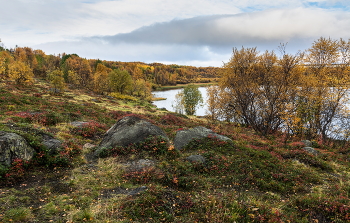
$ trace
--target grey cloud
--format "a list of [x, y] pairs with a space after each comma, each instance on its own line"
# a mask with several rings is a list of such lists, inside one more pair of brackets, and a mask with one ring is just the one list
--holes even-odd
[[129, 33], [119, 34], [112, 36], [92, 37], [112, 44], [127, 43], [134, 44], [138, 43], [147, 44], [170, 44], [207, 46], [217, 48], [237, 45], [250, 45], [254, 43], [257, 45], [279, 44], [279, 42], [287, 42], [295, 40], [310, 39], [318, 38], [321, 36], [333, 36], [336, 38], [349, 36], [347, 29], [350, 25], [350, 14], [347, 12], [329, 12], [325, 10], [315, 9], [295, 8], [297, 9], [283, 9], [269, 10], [261, 12], [247, 13], [235, 15], [225, 15], [205, 16], [154, 24], [154, 25], [143, 27]]
[[128, 33], [124, 33], [111, 36], [98, 36], [82, 38], [74, 42], [58, 42], [39, 45], [40, 48], [47, 52], [56, 52], [76, 53], [81, 56], [89, 58], [97, 58], [118, 61], [162, 62], [206, 66], [221, 66], [223, 61], [227, 61], [231, 55], [233, 47], [258, 47], [259, 51], [270, 50], [277, 50], [278, 44], [288, 42], [287, 51], [292, 53], [309, 48], [312, 42], [322, 36], [334, 38], [350, 38], [349, 26], [350, 28], [350, 13], [342, 11], [328, 11], [323, 9], [307, 8], [296, 8], [294, 9], [275, 9], [258, 12], [233, 15], [218, 15], [197, 17], [189, 19], [175, 20], [143, 27]]

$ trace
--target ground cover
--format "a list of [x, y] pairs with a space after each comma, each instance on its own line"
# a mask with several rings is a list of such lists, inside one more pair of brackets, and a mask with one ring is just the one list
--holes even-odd
[[[350, 221], [350, 179], [349, 162], [350, 148], [347, 142], [332, 142], [332, 144], [322, 144], [313, 140], [313, 146], [320, 154], [315, 156], [302, 149], [301, 139], [289, 138], [282, 134], [270, 135], [266, 137], [259, 135], [247, 126], [239, 126], [234, 123], [215, 122], [202, 118], [190, 117], [156, 109], [146, 102], [122, 100], [95, 94], [85, 91], [68, 89], [60, 95], [52, 95], [46, 82], [38, 80], [33, 87], [20, 87], [9, 83], [0, 87], [0, 130], [12, 131], [22, 135], [39, 151], [31, 163], [17, 159], [10, 168], [0, 167], [0, 222], [345, 222]], [[93, 148], [83, 147], [86, 143], [97, 145], [108, 128], [124, 115], [136, 115], [147, 120], [163, 129], [170, 139], [174, 139], [177, 130], [199, 126], [203, 126], [232, 139], [234, 142], [223, 142], [213, 137], [193, 141], [181, 151], [175, 151], [173, 145], [164, 144], [161, 140], [151, 138], [142, 144], [121, 148], [114, 148], [102, 158], [92, 158]], [[42, 151], [37, 139], [41, 132], [49, 134], [63, 141], [64, 149], [58, 154], [52, 157]], [[128, 163], [140, 159], [154, 160], [154, 166], [133, 172], [127, 169]], [[206, 159], [206, 163], [190, 163], [185, 159], [191, 155], [201, 155]], [[88, 123], [81, 129], [70, 124], [76, 120]]]

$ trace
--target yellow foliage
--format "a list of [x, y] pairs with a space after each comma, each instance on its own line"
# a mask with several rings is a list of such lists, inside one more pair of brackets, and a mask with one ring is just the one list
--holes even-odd
[[137, 98], [136, 98], [132, 96], [119, 93], [115, 92], [111, 92], [113, 93], [110, 93], [110, 96], [114, 97], [114, 98], [122, 100], [137, 101]]
[[15, 81], [18, 84], [24, 84], [24, 85], [33, 83], [34, 81], [34, 75], [32, 69], [25, 63], [21, 61], [14, 61], [14, 62], [9, 64], [8, 67], [8, 75], [10, 79]]
[[107, 92], [109, 88], [108, 75], [112, 70], [113, 69], [108, 68], [102, 64], [100, 63], [99, 63], [96, 68], [96, 70], [92, 77], [92, 81], [93, 89], [95, 92], [100, 93]]
[[64, 90], [66, 86], [65, 81], [63, 76], [63, 72], [60, 70], [54, 70], [48, 74], [48, 79], [49, 77], [50, 82], [54, 89], [59, 91], [60, 92]]
[[306, 55], [302, 54], [291, 55], [285, 54], [285, 45], [279, 46], [283, 56], [279, 58], [272, 52], [265, 52], [261, 54], [254, 48], [243, 48], [239, 50], [235, 48], [229, 62], [224, 65], [222, 76], [218, 87], [209, 89], [209, 111], [213, 118], [226, 119], [251, 126], [257, 131], [266, 134], [283, 129], [289, 133], [296, 134], [310, 138], [320, 136], [325, 140], [332, 127], [331, 124], [333, 119], [342, 115], [345, 108], [344, 104], [348, 99], [347, 89], [350, 83], [350, 42], [321, 38], [314, 42], [311, 48], [306, 51]]

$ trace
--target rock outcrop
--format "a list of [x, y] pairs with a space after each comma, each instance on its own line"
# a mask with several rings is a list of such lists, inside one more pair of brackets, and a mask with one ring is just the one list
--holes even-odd
[[183, 130], [177, 131], [174, 141], [174, 145], [176, 149], [180, 150], [188, 144], [191, 140], [195, 139], [199, 139], [209, 137], [214, 137], [222, 141], [232, 141], [231, 139], [225, 136], [217, 134], [211, 130], [201, 126], [200, 126], [186, 130]]
[[142, 142], [146, 139], [151, 136], [162, 136], [165, 141], [169, 141], [168, 137], [163, 130], [147, 121], [135, 116], [128, 116], [121, 119], [113, 126], [109, 129], [103, 138], [95, 154], [98, 155], [98, 151], [103, 148], [112, 148], [118, 146], [127, 146], [133, 143], [138, 143]]
[[35, 151], [32, 147], [30, 147], [25, 139], [21, 136], [15, 133], [0, 131], [0, 164], [5, 165], [11, 165], [11, 162], [16, 158], [17, 158], [29, 161], [33, 156]]

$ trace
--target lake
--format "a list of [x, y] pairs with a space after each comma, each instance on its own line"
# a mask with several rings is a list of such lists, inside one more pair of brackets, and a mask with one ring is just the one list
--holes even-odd
[[[157, 106], [159, 108], [165, 108], [169, 111], [173, 111], [174, 113], [175, 109], [173, 107], [175, 100], [175, 95], [179, 93], [182, 89], [171, 89], [173, 90], [159, 91], [153, 91], [152, 94], [157, 98], [166, 98], [166, 100], [154, 101], [153, 104]], [[201, 87], [197, 88], [199, 89], [202, 95], [203, 99], [203, 107], [199, 107], [196, 112], [195, 115], [199, 116], [203, 116], [206, 115], [207, 107], [207, 102], [206, 104], [207, 96], [207, 87]]]

